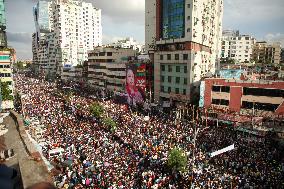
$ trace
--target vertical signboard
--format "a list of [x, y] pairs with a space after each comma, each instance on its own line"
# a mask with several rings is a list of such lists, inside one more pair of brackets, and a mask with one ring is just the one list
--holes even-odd
[[131, 63], [133, 64], [128, 64], [126, 68], [126, 85], [127, 101], [129, 105], [137, 106], [135, 105], [140, 104], [142, 104], [143, 103], [145, 99], [146, 79], [146, 64], [144, 63]]

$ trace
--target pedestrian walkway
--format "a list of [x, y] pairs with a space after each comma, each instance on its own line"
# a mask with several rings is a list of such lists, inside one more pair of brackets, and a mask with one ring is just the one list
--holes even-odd
[[7, 161], [5, 163], [8, 167], [12, 167], [16, 169], [21, 175], [21, 180], [18, 181], [17, 188], [25, 188], [35, 183], [37, 183], [43, 181], [51, 181], [51, 178], [42, 161], [38, 162], [34, 161], [27, 153], [25, 149], [25, 147], [21, 140], [19, 133], [16, 127], [16, 123], [15, 122], [11, 116], [9, 116], [4, 119], [4, 123], [7, 127], [9, 132], [4, 135], [6, 149], [14, 149], [15, 153], [15, 156], [11, 158]]

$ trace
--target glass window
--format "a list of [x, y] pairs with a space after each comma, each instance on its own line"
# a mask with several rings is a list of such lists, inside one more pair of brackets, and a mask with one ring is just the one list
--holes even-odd
[[186, 95], [186, 89], [183, 89], [183, 95]]
[[184, 84], [187, 85], [187, 78], [184, 78]]
[[180, 83], [180, 77], [176, 77], [176, 83]]
[[172, 72], [172, 66], [170, 65], [168, 65], [168, 72]]
[[165, 77], [162, 75], [161, 77], [161, 81], [164, 82]]
[[171, 83], [172, 79], [172, 77], [170, 76], [168, 76], [168, 82]]
[[161, 65], [161, 70], [164, 71], [165, 71], [165, 65]]
[[188, 54], [183, 54], [183, 60], [188, 60]]
[[161, 92], [164, 92], [164, 86], [161, 86]]
[[175, 60], [179, 60], [179, 54], [175, 54]]
[[178, 94], [179, 94], [179, 88], [175, 88], [175, 93]]
[[163, 55], [160, 55], [160, 60], [163, 60]]
[[180, 66], [176, 66], [176, 72], [180, 72]]
[[187, 66], [184, 66], [184, 73], [187, 73]]
[[171, 60], [171, 54], [167, 54], [167, 60]]
[[171, 93], [171, 87], [168, 87], [168, 93]]

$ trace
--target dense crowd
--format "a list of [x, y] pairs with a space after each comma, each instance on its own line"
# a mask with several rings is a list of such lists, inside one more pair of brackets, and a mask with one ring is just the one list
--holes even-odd
[[[164, 116], [152, 114], [149, 120], [145, 120], [143, 114], [133, 111], [126, 105], [115, 103], [112, 99], [104, 101], [96, 100], [105, 107], [107, 116], [111, 117], [118, 125], [114, 134], [104, 127], [99, 120], [92, 117], [89, 111], [89, 107], [95, 100], [87, 97], [77, 92], [68, 98], [63, 94], [66, 90], [55, 83], [28, 77], [16, 75], [16, 87], [19, 93], [24, 95], [22, 112], [26, 118], [38, 116], [46, 128], [45, 137], [48, 145], [43, 150], [47, 156], [49, 150], [60, 147], [65, 150], [63, 156], [48, 159], [61, 166], [61, 174], [55, 177], [57, 188], [106, 188], [110, 189], [121, 188], [134, 188], [149, 189], [168, 188], [172, 189], [181, 188], [284, 188], [284, 162], [283, 153], [266, 140], [248, 140], [251, 136], [238, 132], [226, 127], [218, 127], [212, 126], [206, 129], [201, 123], [199, 127], [188, 122], [176, 122], [173, 115]], [[182, 173], [170, 171], [166, 165], [169, 150], [175, 147], [184, 149], [188, 157], [188, 172]], [[225, 147], [235, 143], [235, 150], [210, 158], [209, 153]], [[196, 148], [192, 145], [196, 126], [201, 128], [196, 141]]]

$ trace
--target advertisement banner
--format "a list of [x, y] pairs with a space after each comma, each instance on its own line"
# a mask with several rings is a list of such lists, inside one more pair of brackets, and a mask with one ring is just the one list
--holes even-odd
[[140, 104], [144, 103], [145, 98], [146, 80], [146, 64], [144, 63], [131, 63], [133, 64], [128, 64], [126, 67], [126, 85], [127, 101], [129, 105], [137, 106], [135, 105]]

